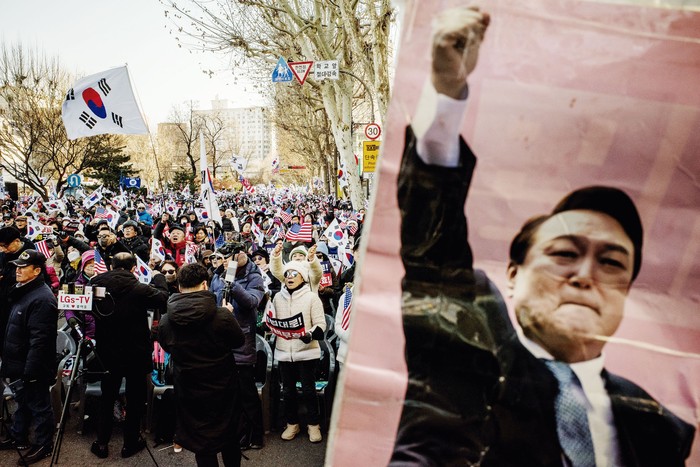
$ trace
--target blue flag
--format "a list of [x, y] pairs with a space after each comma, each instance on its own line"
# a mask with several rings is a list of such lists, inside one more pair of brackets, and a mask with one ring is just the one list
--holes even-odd
[[132, 178], [128, 177], [121, 177], [121, 182], [120, 184], [126, 188], [140, 188], [141, 182], [141, 181], [140, 177], [136, 177]]

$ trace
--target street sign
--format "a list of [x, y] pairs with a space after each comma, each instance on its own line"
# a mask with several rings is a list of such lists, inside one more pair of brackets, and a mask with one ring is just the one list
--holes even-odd
[[81, 177], [77, 174], [72, 174], [67, 177], [67, 183], [69, 187], [73, 187], [73, 188], [81, 186]]
[[292, 71], [283, 57], [280, 57], [275, 68], [272, 73], [272, 83], [285, 82], [291, 82], [294, 78]]
[[316, 61], [314, 64], [314, 78], [319, 81], [326, 79], [339, 80], [339, 71], [338, 60], [330, 60], [328, 61]]
[[292, 72], [297, 79], [301, 85], [303, 85], [309, 73], [314, 62], [312, 61], [306, 61], [302, 62], [289, 62], [289, 66]]
[[372, 140], [376, 140], [381, 134], [381, 130], [380, 126], [376, 123], [369, 123], [365, 128], [365, 135], [368, 139]]
[[375, 172], [377, 160], [379, 155], [380, 142], [376, 141], [363, 141], [363, 173]]

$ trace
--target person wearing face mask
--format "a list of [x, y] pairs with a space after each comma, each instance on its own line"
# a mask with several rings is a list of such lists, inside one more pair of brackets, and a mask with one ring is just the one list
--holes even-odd
[[[79, 285], [87, 285], [95, 275], [94, 263], [95, 251], [90, 249], [79, 256], [77, 250], [72, 250], [68, 256], [78, 256], [79, 263], [78, 272], [74, 282]], [[94, 339], [95, 335], [95, 317], [90, 313], [76, 312], [72, 310], [65, 310], [65, 320], [70, 322], [71, 318], [75, 318], [79, 320], [81, 328], [85, 335], [90, 338]]]
[[312, 291], [309, 285], [309, 268], [308, 261], [291, 261], [284, 266], [284, 287], [273, 299], [275, 318], [285, 319], [302, 314], [306, 334], [300, 339], [291, 339], [277, 338], [275, 348], [275, 358], [278, 362], [282, 379], [285, 408], [286, 428], [281, 436], [283, 440], [293, 440], [300, 431], [296, 383], [301, 381], [303, 397], [307, 412], [308, 434], [310, 441], [315, 443], [322, 441], [318, 403], [315, 385], [315, 370], [321, 355], [320, 348], [317, 340], [323, 339], [326, 326], [323, 305], [317, 294]]
[[178, 274], [178, 266], [173, 260], [167, 260], [162, 263], [160, 270], [165, 277], [168, 288], [169, 293], [171, 296], [176, 293], [179, 293], [177, 276]]
[[[160, 221], [156, 225], [153, 235], [153, 237], [161, 241], [166, 251], [166, 255], [169, 255], [177, 264], [180, 267], [185, 264], [186, 248], [187, 244], [184, 226], [171, 222], [168, 214], [163, 214]], [[164, 230], [167, 224], [169, 228], [169, 239], [164, 234]]]
[[104, 261], [107, 268], [111, 267], [112, 258], [119, 253], [131, 253], [128, 247], [118, 239], [117, 235], [113, 232], [105, 224], [98, 230], [97, 237], [98, 244], [96, 249]]
[[215, 248], [209, 236], [207, 229], [204, 225], [200, 225], [194, 229], [194, 241], [199, 247], [199, 251], [202, 252], [207, 249], [212, 250]]

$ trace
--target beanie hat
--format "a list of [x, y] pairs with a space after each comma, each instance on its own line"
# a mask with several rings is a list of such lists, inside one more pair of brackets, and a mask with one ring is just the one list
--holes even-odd
[[308, 253], [307, 248], [303, 245], [299, 245], [292, 249], [289, 255], [290, 260], [291, 259], [295, 253], [300, 253], [304, 255], [306, 257]]
[[309, 269], [308, 262], [296, 261], [291, 261], [286, 263], [283, 270], [286, 275], [286, 271], [293, 270], [299, 272], [303, 278], [304, 282], [309, 282]]
[[326, 255], [327, 258], [329, 254], [329, 250], [327, 244], [324, 242], [319, 242], [316, 244], [317, 248], [317, 253], [321, 253], [325, 255]]

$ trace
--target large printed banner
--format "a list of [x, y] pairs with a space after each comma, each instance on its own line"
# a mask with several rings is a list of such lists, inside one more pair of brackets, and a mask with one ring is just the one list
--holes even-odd
[[[402, 10], [401, 40], [371, 220], [364, 236], [365, 248], [347, 356], [335, 402], [327, 465], [384, 465], [415, 453], [417, 459], [436, 459], [462, 446], [463, 464], [518, 465], [509, 455], [522, 456], [520, 465], [561, 465], [561, 459], [574, 457], [555, 430], [556, 395], [565, 392], [546, 359], [567, 360], [547, 338], [548, 316], [528, 321], [524, 318], [544, 308], [522, 306], [522, 294], [542, 293], [527, 255], [523, 264], [509, 268], [509, 245], [527, 219], [552, 212], [559, 200], [577, 188], [593, 185], [617, 187], [631, 197], [643, 224], [643, 242], [628, 239], [634, 223], [618, 212], [610, 224], [560, 213], [531, 240], [538, 249], [545, 236], [559, 231], [556, 241], [571, 242], [565, 250], [548, 244], [532, 254], [561, 267], [592, 261], [575, 287], [596, 289], [595, 304], [570, 299], [574, 321], [554, 324], [572, 327], [598, 321], [613, 307], [612, 323], [585, 338], [604, 351], [585, 355], [570, 365], [593, 407], [587, 418], [598, 465], [669, 465], [674, 459], [700, 466], [700, 443], [696, 431], [700, 418], [700, 78], [700, 12], [670, 6], [648, 7], [619, 2], [550, 0], [479, 2], [480, 9], [491, 14], [475, 71], [470, 75], [466, 114], [459, 132], [477, 158], [465, 210], [474, 268], [486, 272], [487, 281], [462, 271], [452, 276], [453, 260], [465, 254], [466, 238], [450, 244], [434, 243], [402, 254], [425, 259], [425, 271], [415, 270], [402, 306], [401, 226], [397, 198], [397, 180], [404, 150], [412, 159], [407, 170], [423, 187], [432, 183], [413, 150], [415, 140], [405, 131], [420, 119], [434, 119], [435, 107], [418, 109], [420, 99], [431, 91], [433, 32], [445, 27], [442, 11], [466, 5], [463, 1], [407, 2]], [[408, 200], [407, 211], [424, 211], [404, 227], [404, 238], [431, 237], [432, 217], [449, 201], [437, 194]], [[406, 350], [415, 357], [411, 369], [427, 381], [412, 383], [413, 413], [423, 416], [401, 420], [407, 386]], [[442, 193], [463, 191], [460, 180], [445, 169], [432, 185]], [[642, 268], [634, 281], [612, 279], [639, 262]], [[446, 439], [439, 439], [449, 414], [459, 413]], [[458, 214], [437, 226], [441, 233], [459, 226]], [[469, 176], [467, 149], [461, 146], [462, 178]], [[496, 287], [506, 302], [483, 298]], [[464, 277], [465, 290], [450, 286], [454, 277]], [[433, 257], [444, 258], [444, 267], [429, 269]], [[445, 276], [446, 286], [421, 287]], [[468, 51], [472, 35], [454, 46]], [[434, 317], [441, 326], [422, 322], [425, 315]], [[472, 379], [461, 379], [478, 360]], [[532, 436], [537, 446], [517, 445]], [[584, 318], [581, 307], [598, 314]], [[510, 316], [512, 335], [502, 318]], [[582, 371], [580, 359], [594, 366]], [[609, 209], [600, 203], [592, 214]], [[523, 286], [525, 272], [533, 281]], [[413, 186], [401, 185], [410, 194]]]

